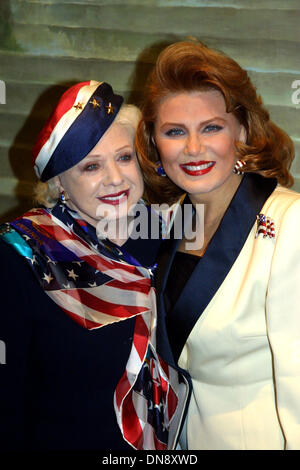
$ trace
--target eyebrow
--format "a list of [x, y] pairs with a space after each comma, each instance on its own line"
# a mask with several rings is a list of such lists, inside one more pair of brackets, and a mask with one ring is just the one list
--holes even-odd
[[[219, 120], [223, 122], [225, 122], [227, 121], [219, 116], [215, 116], [215, 117], [210, 118], [200, 123], [201, 127], [202, 126], [211, 122], [215, 120]], [[185, 127], [185, 124], [177, 122], [166, 122], [162, 124], [161, 127], [166, 126], [174, 126]]]
[[[135, 150], [134, 149], [134, 146], [131, 146], [127, 144], [115, 150], [116, 154], [117, 153], [123, 150], [127, 149], [131, 151]], [[90, 154], [85, 157], [86, 158], [93, 158], [97, 156], [99, 156], [99, 154], [97, 153], [92, 153], [94, 154]], [[101, 155], [100, 156], [101, 158]]]
[[131, 146], [127, 144], [123, 146], [118, 149], [116, 149], [116, 152], [123, 151], [121, 150], [127, 149], [131, 149], [134, 147], [132, 146]]

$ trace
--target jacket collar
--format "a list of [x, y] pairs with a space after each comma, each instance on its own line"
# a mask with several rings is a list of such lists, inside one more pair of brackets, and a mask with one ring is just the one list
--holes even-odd
[[[200, 259], [171, 312], [173, 328], [168, 332], [171, 339], [170, 343], [176, 348], [179, 355], [193, 327], [223, 282], [242, 249], [259, 213], [265, 202], [275, 188], [277, 183], [275, 179], [268, 179], [256, 174], [246, 174], [234, 196], [220, 224], [205, 253], [204, 257]], [[157, 287], [159, 299], [159, 316], [164, 318], [166, 314], [164, 302], [164, 294], [169, 273], [180, 240], [169, 240], [163, 246], [164, 250], [159, 261], [157, 276]], [[178, 320], [184, 310], [184, 327]], [[162, 330], [166, 329], [164, 320], [159, 324]], [[183, 204], [183, 210], [190, 201], [187, 197]], [[162, 339], [158, 333], [158, 342]]]

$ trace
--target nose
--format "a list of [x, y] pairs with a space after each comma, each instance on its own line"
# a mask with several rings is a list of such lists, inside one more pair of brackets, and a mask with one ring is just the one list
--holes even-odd
[[117, 162], [113, 161], [108, 163], [107, 164], [106, 169], [106, 173], [105, 177], [104, 184], [108, 186], [109, 185], [118, 186], [122, 184], [124, 180], [122, 172], [120, 168], [117, 163]]
[[192, 133], [190, 134], [189, 134], [185, 143], [184, 153], [185, 155], [196, 156], [204, 152], [204, 147], [201, 136], [200, 137], [198, 133]]

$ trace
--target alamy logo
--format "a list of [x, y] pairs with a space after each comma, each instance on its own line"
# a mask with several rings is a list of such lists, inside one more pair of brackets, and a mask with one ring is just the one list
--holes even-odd
[[0, 80], [0, 104], [6, 104], [6, 86], [4, 81]]
[[0, 364], [6, 364], [6, 346], [4, 341], [0, 340]]
[[298, 105], [300, 105], [300, 80], [294, 80], [292, 83], [291, 87], [295, 89], [297, 89], [292, 93], [292, 97], [291, 97], [293, 104]]
[[[101, 239], [107, 238], [113, 240], [127, 240], [129, 236], [133, 239], [159, 239], [161, 235], [160, 224], [159, 219], [162, 223], [162, 237], [166, 239], [170, 238], [170, 233], [171, 227], [173, 232], [171, 236], [175, 239], [184, 239], [184, 246], [187, 251], [192, 250], [199, 250], [203, 248], [204, 240], [204, 204], [185, 204], [183, 212], [180, 204], [176, 204], [170, 207], [166, 204], [151, 204], [151, 221], [150, 225], [147, 207], [143, 204], [139, 203], [129, 208], [125, 202], [121, 207], [117, 206], [106, 208], [104, 204], [100, 204], [97, 209], [96, 213], [100, 220], [97, 225], [96, 229], [98, 238]], [[132, 220], [128, 224], [128, 214]]]

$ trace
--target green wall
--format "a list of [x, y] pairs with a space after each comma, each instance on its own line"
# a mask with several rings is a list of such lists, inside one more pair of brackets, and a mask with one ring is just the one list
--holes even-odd
[[76, 81], [91, 79], [110, 82], [116, 91], [124, 94], [128, 101], [137, 103], [142, 92], [144, 80], [154, 61], [158, 51], [167, 43], [191, 37], [199, 38], [208, 45], [223, 50], [248, 69], [274, 120], [291, 135], [295, 142], [297, 155], [292, 170], [295, 177], [295, 189], [300, 191], [300, 92], [292, 88], [292, 83], [300, 79], [300, 0], [227, 0], [206, 1], [196, 0], [86, 0], [0, 0], [0, 79], [6, 84], [6, 104], [0, 104], [0, 217], [2, 221], [10, 219], [32, 205], [31, 199], [32, 183], [35, 179], [31, 165], [31, 149], [36, 136], [45, 119], [65, 87]]

